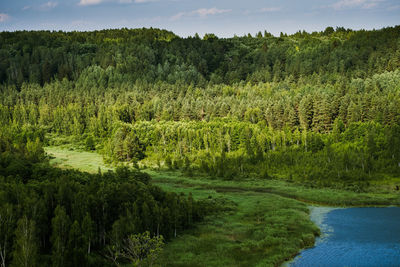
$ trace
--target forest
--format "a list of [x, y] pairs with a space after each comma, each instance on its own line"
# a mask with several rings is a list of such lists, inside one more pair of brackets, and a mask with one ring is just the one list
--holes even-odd
[[[213, 181], [277, 180], [316, 189], [335, 189], [358, 193], [376, 192], [388, 185], [391, 191], [399, 191], [400, 163], [400, 25], [371, 31], [328, 27], [324, 31], [308, 33], [304, 31], [276, 37], [266, 31], [234, 38], [219, 38], [212, 34], [182, 38], [169, 31], [151, 28], [107, 30], [89, 32], [23, 31], [0, 32], [0, 266], [36, 266], [40, 263], [56, 266], [122, 264], [131, 261], [123, 250], [131, 237], [163, 238], [166, 243], [212, 214], [225, 208], [217, 200], [210, 198], [194, 200], [191, 194], [179, 194], [165, 190], [153, 184], [151, 177], [144, 170], [148, 168], [166, 171], [179, 171], [188, 177], [204, 176]], [[69, 144], [79, 149], [100, 153], [108, 165], [118, 167], [113, 171], [93, 173], [57, 168], [51, 165], [43, 147]]]
[[151, 179], [148, 174], [123, 167], [104, 173], [91, 174], [72, 170], [63, 170], [50, 166], [38, 137], [33, 141], [29, 140], [38, 133], [23, 133], [20, 140], [1, 138], [0, 171], [0, 246], [1, 266], [84, 266], [107, 265], [110, 258], [124, 262], [129, 262], [129, 258], [124, 256], [125, 243], [129, 235], [147, 232], [154, 236], [169, 240], [185, 229], [202, 219], [205, 215], [218, 210], [218, 203], [211, 205], [210, 201], [194, 201], [191, 195], [187, 196], [164, 191], [151, 183]]

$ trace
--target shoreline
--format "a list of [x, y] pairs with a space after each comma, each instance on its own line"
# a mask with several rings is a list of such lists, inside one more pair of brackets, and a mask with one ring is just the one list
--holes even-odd
[[330, 230], [328, 225], [324, 224], [324, 220], [325, 220], [327, 214], [332, 211], [338, 209], [342, 209], [351, 208], [353, 207], [337, 207], [317, 206], [308, 206], [308, 207], [310, 211], [309, 216], [311, 221], [319, 228], [321, 232], [320, 236], [316, 237], [315, 240], [314, 244], [312, 247], [304, 248], [297, 253], [291, 260], [285, 262], [280, 266], [283, 267], [290, 267], [292, 263], [296, 261], [297, 257], [299, 257], [303, 251], [312, 248], [316, 246], [324, 240], [329, 234]]
[[399, 207], [396, 205], [389, 205], [387, 206], [362, 206], [352, 207], [354, 206], [346, 207], [337, 207], [315, 206], [307, 206], [310, 210], [310, 220], [319, 228], [321, 232], [320, 236], [316, 237], [314, 244], [312, 247], [305, 248], [299, 251], [299, 253], [295, 255], [292, 259], [283, 263], [280, 267], [290, 267], [305, 250], [311, 249], [317, 246], [333, 233], [334, 230], [327, 224], [324, 222], [326, 218], [327, 214], [334, 210], [342, 209], [357, 208], [390, 208]]

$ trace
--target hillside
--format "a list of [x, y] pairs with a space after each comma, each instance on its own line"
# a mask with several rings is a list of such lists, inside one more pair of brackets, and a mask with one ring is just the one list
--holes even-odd
[[[267, 32], [231, 38], [219, 38], [213, 34], [183, 38], [169, 31], [156, 29], [125, 29], [82, 32], [21, 31], [0, 33], [0, 244], [1, 266], [21, 266], [26, 263], [60, 266], [103, 266], [124, 264], [174, 266], [198, 266], [203, 259], [207, 266], [276, 266], [293, 257], [303, 248], [312, 246], [319, 231], [309, 219], [307, 205], [316, 203], [335, 206], [398, 205], [400, 200], [400, 26], [369, 31], [327, 27], [323, 32], [303, 32], [275, 37]], [[129, 254], [129, 246], [141, 238], [156, 246], [134, 258]], [[165, 241], [165, 252], [160, 252]]]

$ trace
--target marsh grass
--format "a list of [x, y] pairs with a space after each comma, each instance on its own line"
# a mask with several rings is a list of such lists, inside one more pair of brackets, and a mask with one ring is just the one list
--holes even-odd
[[[314, 245], [315, 236], [319, 234], [319, 230], [309, 219], [307, 206], [300, 202], [275, 195], [249, 192], [245, 193], [226, 193], [206, 192], [211, 198], [224, 197], [237, 204], [237, 208], [233, 211], [212, 215], [194, 229], [186, 232], [166, 246], [161, 262], [167, 266], [276, 266], [296, 255], [302, 248]], [[204, 193], [199, 190], [194, 193], [194, 197], [201, 197]]]
[[300, 185], [280, 180], [263, 180], [259, 179], [235, 180], [213, 180], [203, 176], [198, 176], [188, 177], [181, 173], [177, 172], [160, 172], [148, 170], [147, 172], [153, 177], [153, 181], [161, 185], [165, 183], [174, 184], [178, 187], [187, 187], [204, 188], [223, 193], [236, 192], [254, 192], [262, 194], [267, 193], [273, 194], [307, 203], [311, 205], [334, 206], [344, 207], [347, 206], [377, 206], [400, 205], [400, 193], [375, 192], [367, 193], [359, 193], [343, 190], [324, 188], [311, 188]]

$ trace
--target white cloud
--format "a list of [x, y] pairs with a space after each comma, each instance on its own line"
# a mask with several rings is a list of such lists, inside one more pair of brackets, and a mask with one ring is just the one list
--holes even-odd
[[49, 1], [45, 3], [40, 6], [40, 9], [43, 10], [49, 10], [54, 8], [59, 4], [56, 2]]
[[205, 17], [209, 15], [214, 15], [226, 13], [231, 12], [231, 9], [218, 9], [214, 7], [215, 8], [206, 9], [204, 8], [193, 11], [194, 14], [197, 14], [202, 17]]
[[122, 3], [147, 3], [153, 2], [157, 2], [160, 0], [120, 0], [117, 2]]
[[171, 17], [171, 20], [178, 20], [189, 13], [186, 12], [181, 12]]
[[45, 11], [50, 10], [58, 6], [58, 2], [50, 1], [49, 1], [45, 3], [40, 5], [35, 6], [27, 5], [22, 8], [23, 11], [30, 10], [34, 10]]
[[260, 9], [260, 12], [276, 12], [281, 10], [281, 7], [267, 7], [269, 8], [264, 8]]
[[81, 1], [77, 4], [81, 6], [95, 5], [100, 4], [106, 2], [125, 4], [138, 3], [142, 3], [157, 2], [161, 0], [79, 0]]
[[83, 6], [92, 5], [96, 5], [101, 3], [102, 2], [104, 1], [102, 0], [80, 0], [79, 4], [77, 4]]
[[204, 18], [210, 15], [216, 15], [226, 13], [228, 13], [232, 11], [231, 9], [219, 9], [215, 7], [211, 8], [208, 9], [204, 8], [203, 8], [188, 12], [181, 12], [171, 17], [171, 20], [178, 20], [182, 18], [183, 17], [190, 17], [197, 16], [203, 18]]
[[337, 10], [352, 8], [356, 8], [369, 9], [376, 7], [379, 3], [380, 2], [385, 1], [383, 0], [341, 0], [330, 6]]
[[[155, 2], [159, 0], [134, 0], [135, 3], [142, 3]], [[132, 3], [132, 0], [128, 0], [131, 1]]]
[[0, 13], [0, 22], [4, 22], [10, 18], [10, 16], [9, 15], [4, 13]]

